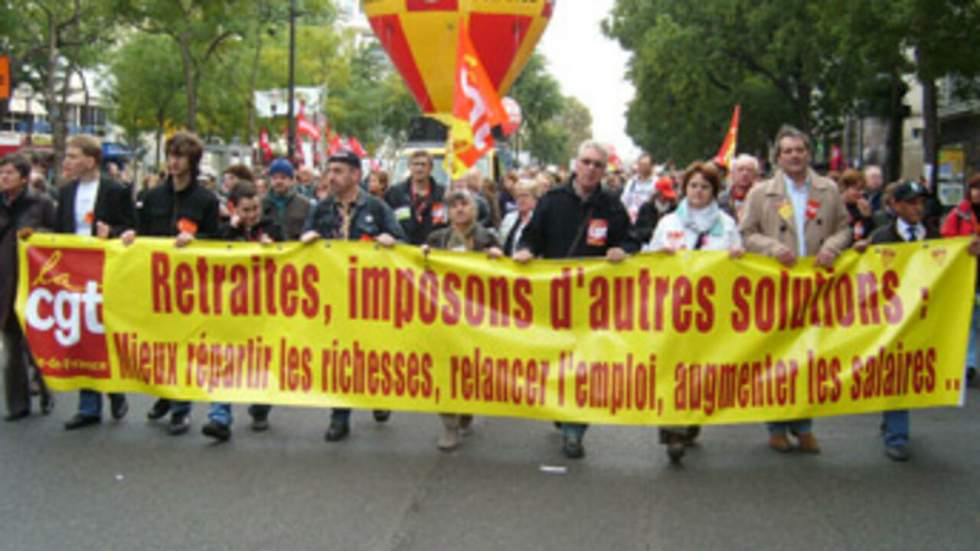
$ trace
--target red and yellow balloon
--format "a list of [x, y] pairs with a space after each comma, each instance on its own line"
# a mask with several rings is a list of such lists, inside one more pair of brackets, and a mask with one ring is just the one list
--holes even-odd
[[506, 94], [525, 65], [550, 20], [555, 0], [364, 0], [363, 6], [374, 33], [388, 53], [424, 113], [452, 112], [455, 74], [457, 28], [460, 18], [466, 18], [476, 51], [499, 95]]

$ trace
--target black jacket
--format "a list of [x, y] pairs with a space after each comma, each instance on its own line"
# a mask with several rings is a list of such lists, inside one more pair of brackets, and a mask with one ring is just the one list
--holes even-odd
[[[400, 224], [396, 221], [394, 213], [385, 202], [359, 189], [357, 198], [354, 202], [348, 236], [349, 240], [360, 240], [367, 237], [372, 238], [387, 232], [398, 241], [405, 241], [405, 234]], [[340, 204], [332, 194], [318, 203], [310, 214], [304, 231], [314, 230], [327, 239], [342, 239], [342, 225], [343, 221]]]
[[214, 193], [193, 181], [187, 188], [175, 193], [171, 175], [163, 183], [147, 191], [137, 206], [137, 234], [144, 236], [175, 236], [180, 233], [178, 225], [182, 219], [197, 226], [195, 236], [199, 238], [214, 238], [218, 237], [219, 207], [218, 200]]
[[269, 237], [272, 241], [279, 242], [284, 241], [284, 236], [280, 227], [272, 220], [263, 218], [254, 226], [250, 228], [246, 228], [241, 224], [237, 227], [232, 227], [230, 223], [224, 223], [219, 227], [218, 238], [222, 240], [229, 241], [256, 242], [261, 240], [263, 236]]
[[[871, 244], [904, 243], [905, 239], [898, 233], [898, 222], [896, 218], [890, 224], [878, 228], [871, 234], [870, 238]], [[940, 239], [941, 236], [938, 230], [932, 225], [924, 222], [926, 233], [925, 239]]]
[[587, 257], [604, 256], [609, 248], [619, 247], [628, 252], [637, 252], [639, 245], [631, 234], [629, 218], [620, 200], [599, 187], [584, 200], [577, 195], [570, 180], [566, 185], [549, 191], [538, 202], [530, 222], [524, 230], [518, 249], [528, 249], [537, 256], [548, 258]]
[[13, 308], [16, 296], [18, 269], [17, 232], [25, 228], [31, 228], [37, 231], [54, 229], [55, 221], [55, 204], [45, 195], [38, 194], [26, 189], [9, 206], [0, 194], [0, 330], [5, 330], [9, 321], [13, 321]]
[[[95, 222], [100, 221], [110, 226], [110, 237], [117, 237], [125, 231], [136, 227], [136, 214], [132, 198], [129, 189], [103, 176], [100, 180], [93, 212], [94, 218], [91, 228], [93, 237], [97, 228]], [[79, 182], [76, 180], [61, 187], [59, 191], [55, 226], [53, 230], [57, 233], [74, 234], [76, 229], [75, 210], [75, 200]]]
[[[656, 227], [662, 217], [676, 210], [678, 203], [673, 203], [662, 215], [651, 197], [651, 200], [644, 202], [640, 208], [635, 222], [632, 229], [634, 238], [638, 243], [642, 245], [650, 242]], [[736, 216], [732, 215], [733, 219]]]
[[385, 201], [394, 213], [403, 230], [408, 242], [414, 245], [420, 245], [426, 242], [427, 237], [434, 230], [448, 226], [448, 206], [444, 202], [445, 189], [437, 184], [435, 180], [430, 177], [430, 194], [417, 205], [413, 204], [413, 197], [410, 178], [388, 189], [385, 195]]

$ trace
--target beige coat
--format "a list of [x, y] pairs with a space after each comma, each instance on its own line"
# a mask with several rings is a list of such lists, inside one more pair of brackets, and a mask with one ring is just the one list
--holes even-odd
[[[747, 197], [740, 228], [746, 251], [773, 256], [780, 245], [784, 245], [794, 252], [798, 252], [797, 229], [791, 201], [785, 190], [784, 172], [777, 170], [772, 179], [756, 184]], [[806, 256], [814, 256], [825, 249], [838, 255], [850, 245], [852, 234], [848, 221], [848, 213], [835, 183], [831, 180], [820, 176], [810, 169], [809, 178], [811, 185], [809, 200], [819, 203], [815, 216], [808, 218], [805, 225]]]

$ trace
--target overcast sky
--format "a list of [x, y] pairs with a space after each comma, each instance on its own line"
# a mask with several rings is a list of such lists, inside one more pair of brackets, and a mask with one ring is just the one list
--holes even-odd
[[600, 22], [611, 10], [615, 0], [557, 0], [553, 17], [538, 47], [548, 60], [550, 72], [560, 81], [564, 95], [574, 96], [587, 105], [592, 112], [594, 139], [614, 144], [620, 156], [626, 159], [633, 159], [638, 152], [631, 139], [627, 136], [625, 113], [629, 101], [633, 98], [634, 88], [624, 78], [628, 55], [616, 42], [605, 37], [600, 30]]

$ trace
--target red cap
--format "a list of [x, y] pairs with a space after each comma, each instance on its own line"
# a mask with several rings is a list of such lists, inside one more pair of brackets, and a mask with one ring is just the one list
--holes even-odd
[[677, 199], [677, 195], [673, 185], [673, 182], [670, 178], [665, 176], [657, 180], [656, 184], [656, 190], [664, 199], [675, 200]]

